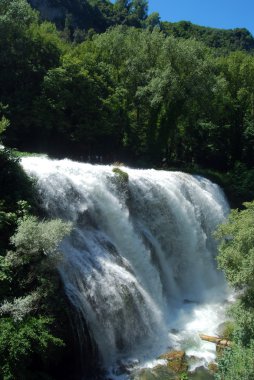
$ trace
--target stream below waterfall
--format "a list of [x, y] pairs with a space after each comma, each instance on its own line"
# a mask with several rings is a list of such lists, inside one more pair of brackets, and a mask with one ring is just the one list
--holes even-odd
[[[24, 170], [35, 179], [41, 205], [49, 217], [72, 221], [74, 230], [61, 244], [62, 259], [58, 268], [68, 297], [78, 314], [82, 315], [97, 346], [102, 360], [112, 379], [129, 379], [126, 368], [149, 367], [156, 365], [158, 356], [172, 348], [184, 350], [188, 356], [198, 358], [192, 366], [206, 365], [215, 358], [215, 345], [200, 340], [198, 333], [214, 335], [225, 318], [224, 312], [229, 293], [223, 276], [216, 268], [217, 247], [213, 235], [216, 226], [224, 221], [229, 211], [228, 205], [222, 192], [217, 185], [204, 178], [183, 173], [152, 170], [140, 170], [122, 167], [114, 174], [112, 166], [94, 165], [66, 160], [51, 160], [45, 157], [26, 157], [21, 159]], [[83, 330], [80, 324], [76, 328], [81, 340]]]

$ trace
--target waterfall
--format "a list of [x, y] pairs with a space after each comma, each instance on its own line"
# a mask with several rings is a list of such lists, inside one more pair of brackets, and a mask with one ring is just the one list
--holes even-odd
[[169, 346], [181, 345], [191, 353], [196, 337], [189, 348], [190, 332], [206, 329], [203, 333], [208, 333], [222, 320], [221, 309], [227, 294], [224, 278], [216, 269], [216, 244], [213, 238], [213, 233], [217, 225], [224, 220], [228, 212], [228, 206], [222, 192], [218, 186], [204, 178], [183, 173], [152, 170], [138, 170], [125, 167], [119, 168], [128, 174], [128, 181], [112, 171], [112, 166], [93, 165], [66, 160], [51, 160], [45, 157], [27, 157], [22, 159], [22, 164], [26, 172], [36, 179], [39, 196], [42, 206], [49, 216], [72, 221], [74, 227], [70, 237], [66, 238], [61, 245], [63, 256], [59, 268], [67, 296], [77, 311], [85, 320], [98, 347], [105, 366], [109, 367], [121, 359], [136, 358], [140, 361], [155, 357]]

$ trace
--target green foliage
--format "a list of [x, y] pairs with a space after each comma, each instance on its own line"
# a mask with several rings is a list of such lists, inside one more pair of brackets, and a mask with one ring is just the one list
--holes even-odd
[[[229, 171], [232, 176], [228, 182], [235, 183], [235, 204], [242, 200], [245, 193], [248, 200], [252, 197], [252, 174], [237, 184], [237, 165], [245, 165], [248, 172], [254, 163], [254, 132], [253, 112], [254, 90], [254, 56], [238, 51], [219, 58], [204, 45], [187, 37], [191, 35], [217, 39], [221, 47], [226, 46], [227, 38], [231, 41], [249, 39], [247, 31], [231, 31], [227, 34], [211, 29], [202, 29], [185, 22], [174, 25], [163, 23], [162, 32], [158, 14], [147, 15], [147, 1], [118, 1], [113, 4], [108, 1], [50, 0], [48, 5], [63, 14], [67, 43], [60, 39], [60, 35], [53, 24], [38, 21], [38, 16], [25, 1], [4, 0], [0, 21], [2, 32], [0, 39], [0, 65], [5, 69], [0, 72], [1, 103], [9, 107], [1, 107], [2, 130], [8, 118], [12, 124], [2, 136], [4, 145], [15, 146], [22, 150], [43, 151], [55, 155], [73, 155], [76, 159], [103, 155], [104, 161], [125, 160], [160, 166], [162, 161], [173, 166], [179, 166], [185, 163], [218, 170]], [[75, 36], [85, 42], [74, 46], [69, 39]], [[86, 33], [80, 23], [81, 18], [85, 24]], [[94, 32], [102, 30], [107, 32], [99, 35]], [[23, 18], [22, 22], [12, 22], [12, 18], [18, 20]], [[111, 28], [118, 23], [122, 26]], [[93, 32], [88, 32], [90, 28], [94, 28]], [[75, 32], [74, 25], [79, 28]]]
[[228, 321], [223, 324], [223, 329], [221, 333], [219, 335], [223, 337], [223, 338], [231, 341], [233, 339], [235, 331], [235, 325], [233, 321]]
[[238, 207], [240, 207], [242, 200], [250, 201], [254, 199], [254, 186], [253, 188], [254, 180], [254, 169], [252, 168], [248, 169], [244, 163], [236, 162], [233, 169], [227, 174], [227, 179], [226, 190], [228, 194], [231, 194], [231, 202]]
[[53, 336], [50, 332], [50, 326], [53, 321], [47, 317], [40, 316], [36, 317], [28, 317], [21, 321], [16, 322], [11, 318], [0, 318], [0, 363], [1, 377], [3, 380], [20, 379], [37, 379], [41, 377], [35, 368], [32, 372], [29, 367], [32, 361], [38, 359], [45, 361], [49, 359], [54, 347], [61, 347], [64, 345], [62, 340]]
[[65, 39], [67, 32], [68, 38], [72, 39], [75, 33], [75, 28], [87, 31], [92, 28], [98, 33], [105, 32], [109, 27], [121, 24], [138, 27], [142, 27], [144, 21], [147, 17], [148, 9], [148, 2], [145, 0], [132, 0], [134, 1], [117, 0], [113, 3], [108, 0], [75, 0], [71, 1], [65, 0], [47, 0], [47, 12], [45, 12], [45, 5], [41, 5], [40, 2], [30, 1], [31, 4], [41, 11], [42, 16], [47, 18], [51, 21], [54, 21], [59, 28], [64, 30]]
[[253, 298], [253, 294], [249, 291], [245, 295], [240, 298], [229, 310], [230, 314], [234, 319], [234, 331], [233, 336], [235, 341], [239, 344], [245, 346], [249, 346], [251, 341], [253, 340], [254, 334], [254, 317]]
[[[65, 39], [67, 34], [69, 39], [74, 38], [77, 30], [86, 32], [92, 29], [98, 33], [104, 32], [109, 28], [113, 26], [122, 25], [132, 26], [140, 28], [151, 28], [158, 27], [167, 35], [173, 36], [177, 38], [195, 39], [203, 43], [212, 48], [216, 48], [216, 53], [224, 54], [230, 51], [241, 50], [252, 51], [254, 48], [254, 40], [250, 32], [244, 28], [239, 28], [227, 30], [198, 26], [187, 21], [181, 21], [176, 23], [166, 22], [160, 22], [160, 15], [156, 12], [148, 15], [148, 1], [144, 0], [117, 0], [113, 2], [108, 0], [75, 0], [71, 1], [65, 0], [47, 0], [47, 12], [45, 12], [45, 4], [41, 5], [39, 1], [30, 0], [31, 4], [41, 11], [42, 17], [46, 17], [51, 21], [55, 22], [60, 29], [64, 29]], [[81, 40], [84, 40], [84, 34]]]
[[32, 157], [45, 156], [45, 154], [34, 153], [30, 152], [19, 151], [15, 149], [13, 149], [12, 152], [12, 156], [15, 157], [19, 158], [26, 157]]
[[160, 28], [160, 16], [158, 12], [153, 12], [147, 17], [144, 23], [143, 23], [145, 28], [148, 28], [152, 30], [157, 27], [158, 28]]
[[0, 257], [0, 282], [4, 282], [5, 281], [9, 282], [11, 279], [11, 274], [10, 263], [8, 263], [5, 259], [5, 257], [1, 256]]
[[44, 221], [40, 222], [35, 216], [31, 216], [32, 207], [28, 203], [33, 201], [33, 187], [31, 182], [23, 171], [18, 162], [18, 158], [13, 156], [10, 150], [0, 149], [0, 232], [1, 236], [0, 249], [0, 378], [4, 380], [19, 379], [47, 379], [48, 367], [53, 363], [53, 357], [59, 356], [59, 350], [63, 345], [63, 339], [57, 336], [64, 336], [64, 332], [54, 323], [57, 313], [61, 313], [61, 319], [65, 312], [63, 307], [64, 299], [61, 293], [59, 276], [56, 270], [56, 266], [60, 259], [59, 244], [63, 237], [70, 232], [70, 225], [59, 220]]
[[11, 238], [12, 250], [7, 252], [4, 256], [0, 256], [0, 280], [1, 284], [0, 301], [0, 367], [3, 374], [3, 379], [36, 379], [37, 373], [33, 366], [36, 362], [40, 363], [38, 369], [47, 367], [46, 363], [51, 361], [51, 355], [60, 347], [64, 345], [62, 339], [56, 337], [51, 327], [54, 323], [54, 313], [60, 303], [56, 301], [58, 296], [59, 279], [56, 270], [56, 266], [60, 258], [58, 247], [64, 236], [69, 233], [71, 228], [70, 224], [57, 220], [39, 222], [38, 218], [31, 216], [26, 216], [19, 219], [17, 231]]
[[254, 377], [254, 363], [253, 359], [254, 351], [254, 346], [253, 341], [249, 348], [244, 348], [241, 346], [235, 345], [232, 349], [228, 349], [224, 350], [224, 354], [219, 360], [219, 370], [215, 376], [216, 380], [252, 380]]
[[9, 125], [10, 123], [8, 119], [7, 119], [3, 116], [1, 120], [0, 121], [0, 137], [1, 135], [6, 129]]
[[39, 93], [42, 80], [48, 69], [58, 65], [60, 58], [61, 52], [64, 46], [55, 28], [52, 24], [44, 23], [40, 24], [37, 15], [27, 3], [25, 0], [5, 0], [0, 10], [0, 64], [2, 68], [0, 75], [1, 96], [0, 101], [3, 104], [8, 104], [8, 109], [3, 111], [3, 115], [11, 121], [11, 127], [6, 132], [4, 137], [6, 141], [14, 146], [21, 135], [28, 141], [33, 139], [33, 115], [32, 111], [34, 99]]
[[[106, 162], [121, 160], [134, 164], [163, 166], [183, 167], [187, 165], [224, 172], [226, 187], [233, 194], [232, 201], [234, 206], [245, 200], [253, 199], [254, 128], [253, 104], [254, 100], [254, 57], [243, 51], [237, 51], [221, 55], [196, 40], [200, 40], [211, 47], [216, 40], [221, 50], [251, 50], [251, 38], [246, 30], [224, 31], [198, 27], [185, 21], [177, 24], [161, 23], [158, 13], [147, 15], [147, 1], [118, 1], [114, 2], [95, 0], [85, 1], [49, 0], [49, 9], [58, 9], [63, 18], [63, 30], [60, 34], [52, 23], [38, 21], [38, 16], [25, 1], [5, 0], [0, 11], [0, 64], [3, 69], [0, 74], [0, 118], [3, 117], [0, 129], [5, 129], [7, 119], [12, 124], [2, 135], [3, 144], [24, 150], [85, 159], [100, 156]], [[101, 35], [95, 32], [107, 31]], [[60, 35], [69, 41], [64, 42]], [[76, 43], [70, 41], [75, 37]]]
[[11, 239], [11, 243], [15, 246], [15, 254], [12, 254], [12, 262], [14, 262], [14, 256], [15, 258], [15, 265], [23, 265], [35, 261], [42, 260], [43, 254], [51, 260], [56, 258], [58, 254], [58, 247], [59, 243], [64, 237], [66, 235], [70, 233], [71, 225], [70, 223], [65, 223], [60, 220], [54, 220], [41, 222], [35, 217], [29, 216], [20, 220], [16, 233]]
[[16, 207], [17, 202], [25, 199], [32, 203], [33, 198], [32, 187], [32, 183], [19, 164], [19, 159], [13, 156], [10, 150], [6, 149], [0, 149], [0, 200], [4, 202], [6, 209], [10, 211], [17, 208]]
[[229, 29], [229, 30], [220, 29], [205, 27], [193, 24], [188, 21], [182, 21], [174, 23], [168, 22], [161, 22], [161, 27], [163, 31], [167, 35], [173, 35], [174, 37], [188, 39], [195, 39], [202, 42], [208, 46], [216, 49], [217, 54], [224, 54], [231, 51], [240, 50], [253, 51], [254, 47], [254, 38], [248, 30], [244, 28]]
[[254, 274], [254, 264], [253, 266], [254, 258], [254, 202], [245, 204], [246, 209], [241, 211], [235, 210], [232, 211], [226, 224], [222, 224], [219, 228], [216, 235], [218, 239], [222, 239], [221, 244], [219, 249], [218, 262], [220, 268], [223, 269], [230, 284], [241, 289], [254, 291], [254, 286], [253, 282]]
[[13, 157], [10, 151], [6, 149], [0, 149], [0, 231], [1, 235], [0, 246], [0, 254], [9, 247], [9, 241], [10, 237], [14, 232], [17, 225], [18, 218], [23, 217], [27, 214], [30, 209], [29, 202], [32, 206], [34, 202], [32, 183], [20, 166], [17, 158]]
[[118, 167], [114, 167], [112, 170], [113, 174], [114, 172], [114, 177], [112, 178], [112, 182], [116, 187], [117, 191], [120, 195], [123, 204], [128, 200], [129, 196], [129, 189], [128, 187], [129, 177], [128, 173], [127, 173]]
[[[79, 150], [88, 152], [92, 148], [94, 144], [105, 146], [105, 140], [109, 135], [113, 143], [114, 138], [114, 134], [112, 122], [109, 117], [111, 112], [111, 104], [107, 101], [111, 94], [111, 90], [108, 86], [107, 79], [103, 75], [103, 73], [89, 72], [81, 61], [69, 55], [65, 55], [62, 66], [48, 71], [42, 86], [42, 95], [38, 101], [36, 107], [41, 112], [43, 117], [38, 117], [35, 123], [38, 127], [38, 129], [44, 132], [43, 140], [48, 146], [48, 139], [50, 135], [50, 145], [61, 144], [63, 153], [66, 149], [71, 149], [75, 144], [79, 146]], [[46, 128], [42, 129], [45, 124], [45, 115], [47, 115]]]
[[218, 260], [219, 267], [223, 270], [230, 284], [234, 287], [241, 290], [241, 294], [238, 300], [230, 309], [230, 313], [234, 321], [233, 338], [236, 343], [230, 350], [226, 350], [219, 361], [219, 371], [217, 377], [220, 380], [240, 380], [244, 379], [248, 380], [254, 378], [254, 366], [253, 362], [254, 348], [254, 309], [253, 305], [254, 297], [254, 264], [254, 202], [244, 203], [245, 209], [241, 211], [233, 210], [230, 215], [227, 223], [220, 226], [216, 234], [217, 237], [220, 241]]
[[127, 183], [128, 183], [129, 178], [128, 173], [125, 172], [119, 168], [113, 168], [112, 170], [114, 174], [118, 177], [121, 182], [126, 184]]
[[38, 21], [38, 16], [36, 12], [29, 6], [26, 0], [2, 0], [0, 6], [0, 27], [9, 25], [9, 27], [20, 28], [31, 25], [33, 23]]

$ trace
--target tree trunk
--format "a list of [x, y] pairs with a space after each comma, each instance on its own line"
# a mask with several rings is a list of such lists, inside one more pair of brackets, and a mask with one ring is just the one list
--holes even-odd
[[205, 335], [203, 334], [199, 334], [200, 338], [203, 340], [214, 343], [219, 346], [224, 347], [230, 347], [232, 346], [232, 342], [226, 339], [216, 337], [212, 336]]

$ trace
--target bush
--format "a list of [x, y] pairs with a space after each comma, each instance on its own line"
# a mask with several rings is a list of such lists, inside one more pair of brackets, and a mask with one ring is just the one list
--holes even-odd
[[[70, 232], [71, 225], [58, 220], [40, 222], [35, 216], [26, 216], [18, 220], [18, 226], [15, 234], [11, 239], [13, 249], [4, 256], [0, 256], [0, 283], [1, 287], [0, 298], [0, 368], [3, 375], [3, 380], [19, 379], [23, 380], [34, 379], [46, 379], [47, 367], [58, 353], [58, 348], [64, 345], [63, 340], [56, 336], [54, 322], [55, 316], [62, 305], [62, 300], [59, 296], [59, 276], [55, 268], [60, 256], [58, 246], [64, 236]], [[42, 373], [37, 373], [40, 368]]]
[[218, 373], [216, 373], [215, 378], [217, 380], [254, 380], [254, 344], [253, 341], [249, 348], [245, 348], [239, 345], [235, 345], [232, 349], [225, 349], [223, 356], [219, 360]]
[[245, 209], [239, 212], [238, 210], [233, 210], [230, 215], [227, 223], [220, 226], [216, 234], [217, 237], [221, 242], [219, 249], [219, 254], [217, 258], [219, 266], [219, 268], [223, 270], [227, 279], [231, 285], [240, 289], [252, 289], [254, 292], [254, 285], [253, 281], [254, 275], [254, 264], [253, 266], [254, 258], [254, 202], [244, 203]]
[[254, 202], [244, 203], [245, 209], [241, 211], [237, 210], [232, 211], [227, 222], [219, 227], [216, 235], [220, 242], [218, 260], [219, 266], [224, 272], [231, 286], [241, 290], [241, 295], [238, 301], [231, 307], [229, 311], [234, 320], [233, 339], [235, 343], [232, 349], [226, 350], [219, 360], [219, 370], [216, 379], [221, 380], [254, 380], [254, 319], [254, 284], [253, 280], [254, 276]]
[[128, 173], [124, 172], [124, 171], [117, 167], [118, 168], [113, 168], [112, 170], [113, 172], [117, 177], [120, 181], [122, 183], [127, 184], [129, 179], [129, 177]]
[[4, 201], [6, 208], [10, 211], [15, 211], [17, 206], [16, 205], [18, 201], [24, 200], [29, 201], [32, 205], [34, 198], [32, 180], [28, 177], [19, 164], [19, 159], [13, 156], [11, 151], [7, 149], [0, 149], [0, 200]]
[[15, 321], [11, 318], [0, 318], [0, 367], [2, 376], [1, 379], [8, 380], [18, 379], [23, 380], [33, 379], [35, 380], [40, 378], [40, 376], [35, 369], [31, 369], [31, 364], [36, 360], [43, 361], [47, 361], [54, 347], [60, 347], [64, 345], [63, 341], [50, 333], [50, 326], [52, 323], [52, 319], [43, 316], [33, 317], [30, 316], [21, 321]]

